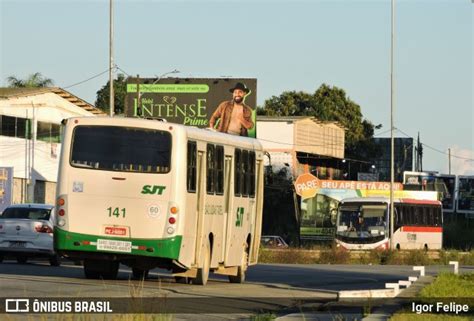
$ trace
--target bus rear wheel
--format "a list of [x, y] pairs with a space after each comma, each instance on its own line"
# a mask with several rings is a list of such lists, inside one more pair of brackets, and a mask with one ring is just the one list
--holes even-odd
[[61, 259], [60, 255], [57, 254], [53, 255], [53, 256], [49, 258], [49, 261], [51, 266], [55, 266], [56, 267], [61, 265]]
[[18, 256], [16, 259], [18, 263], [23, 264], [27, 263], [28, 259], [27, 257], [23, 256]]
[[187, 277], [183, 277], [175, 276], [174, 279], [175, 277], [175, 282], [177, 283], [184, 284], [188, 284], [190, 281], [191, 280]]
[[203, 249], [203, 266], [200, 268], [198, 268], [197, 275], [195, 279], [193, 280], [193, 284], [202, 285], [206, 285], [209, 277], [210, 263], [210, 248], [209, 241], [207, 241], [205, 246]]
[[132, 268], [132, 272], [133, 276], [135, 279], [139, 279], [141, 280], [147, 278], [149, 273], [149, 270], [142, 269], [138, 268]]
[[237, 283], [241, 284], [245, 282], [246, 272], [248, 265], [248, 254], [247, 249], [244, 249], [244, 253], [243, 253], [241, 265], [238, 267], [238, 271], [236, 276], [230, 275], [228, 276], [230, 283]]
[[105, 261], [85, 259], [84, 262], [84, 271], [86, 278], [91, 279], [116, 279], [118, 274], [119, 263], [116, 261]]

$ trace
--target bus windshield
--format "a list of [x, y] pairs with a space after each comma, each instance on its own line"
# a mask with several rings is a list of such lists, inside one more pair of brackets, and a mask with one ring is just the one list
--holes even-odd
[[141, 128], [110, 126], [77, 126], [74, 130], [72, 144], [72, 148], [70, 164], [74, 167], [127, 172], [166, 173], [170, 171], [171, 149], [171, 134], [164, 131]]
[[358, 202], [352, 203], [345, 203], [340, 206], [337, 219], [337, 235], [352, 238], [368, 238], [379, 237], [387, 234], [387, 204], [381, 203], [370, 203], [370, 204]]

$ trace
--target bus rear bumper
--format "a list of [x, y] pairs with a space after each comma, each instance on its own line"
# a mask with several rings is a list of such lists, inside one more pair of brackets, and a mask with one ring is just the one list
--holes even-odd
[[71, 232], [56, 228], [54, 232], [54, 247], [56, 251], [69, 257], [77, 259], [91, 258], [126, 259], [133, 259], [139, 257], [160, 258], [164, 259], [177, 260], [179, 256], [182, 239], [182, 236], [160, 239], [146, 239], [109, 237]]

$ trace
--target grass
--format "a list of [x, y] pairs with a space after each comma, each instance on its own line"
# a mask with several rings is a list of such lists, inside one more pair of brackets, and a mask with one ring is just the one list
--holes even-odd
[[[474, 273], [456, 275], [452, 273], [442, 273], [437, 277], [433, 283], [422, 289], [418, 296], [421, 301], [433, 302], [431, 301], [433, 300], [439, 301], [440, 298], [474, 298]], [[468, 315], [464, 316], [460, 315], [440, 314], [421, 313], [423, 314], [409, 313], [405, 311], [395, 314], [389, 321], [442, 321], [446, 320], [451, 321], [463, 321], [472, 320], [472, 315]]]
[[250, 320], [253, 321], [269, 321], [274, 320], [276, 319], [276, 315], [272, 313], [262, 313], [264, 314], [259, 314], [252, 316]]
[[388, 320], [393, 321], [470, 321], [471, 319], [470, 317], [456, 316], [447, 315], [431, 314], [415, 314], [401, 313], [397, 313]]
[[433, 283], [426, 287], [420, 292], [420, 297], [425, 298], [474, 298], [474, 273], [457, 275], [450, 273], [441, 273], [436, 279]]
[[474, 251], [464, 253], [454, 250], [443, 250], [436, 252], [427, 252], [423, 250], [399, 251], [386, 251], [378, 250], [354, 252], [347, 251], [341, 248], [334, 247], [319, 247], [308, 249], [294, 248], [273, 250], [271, 249], [261, 248], [259, 255], [259, 263], [302, 264], [365, 264], [398, 265], [448, 265], [450, 261], [458, 261], [460, 265], [474, 265]]

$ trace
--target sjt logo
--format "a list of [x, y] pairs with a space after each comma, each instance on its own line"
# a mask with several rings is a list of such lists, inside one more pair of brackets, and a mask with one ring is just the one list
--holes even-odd
[[163, 193], [166, 188], [166, 186], [150, 185], [144, 185], [142, 189], [141, 194], [143, 194], [162, 195]]

